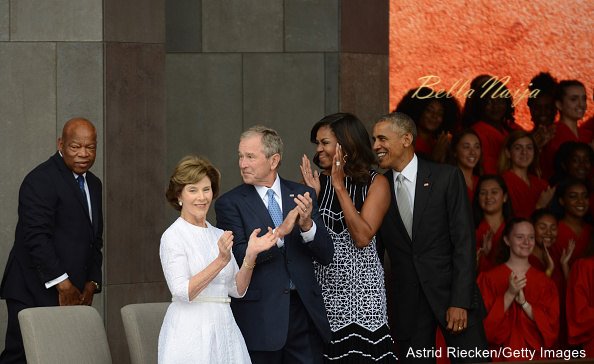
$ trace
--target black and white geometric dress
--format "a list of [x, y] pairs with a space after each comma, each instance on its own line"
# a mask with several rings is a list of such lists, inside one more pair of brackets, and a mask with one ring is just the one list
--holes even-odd
[[[377, 252], [375, 237], [368, 246], [362, 249], [356, 247], [348, 231], [343, 212], [331, 182], [331, 176], [320, 175], [320, 184], [319, 209], [327, 229], [334, 243], [335, 251], [333, 261], [329, 266], [315, 265], [316, 275], [321, 286], [328, 317], [332, 331], [332, 342], [324, 347], [324, 358], [326, 363], [391, 363], [396, 361], [393, 351], [393, 341], [390, 335], [387, 320], [386, 296], [384, 282], [384, 271]], [[353, 183], [351, 177], [345, 177], [346, 188], [357, 210], [360, 211], [368, 192], [369, 185]], [[372, 180], [377, 176], [377, 172], [369, 171]]]

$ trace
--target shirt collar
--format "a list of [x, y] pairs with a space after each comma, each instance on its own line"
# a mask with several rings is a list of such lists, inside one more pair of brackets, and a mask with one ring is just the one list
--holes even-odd
[[397, 177], [400, 173], [401, 174], [405, 177], [405, 179], [412, 182], [416, 182], [416, 178], [418, 169], [418, 159], [416, 155], [417, 154], [414, 154], [412, 160], [406, 165], [404, 169], [400, 172], [393, 170], [394, 178], [395, 181]]
[[267, 197], [266, 195], [268, 190], [271, 189], [275, 192], [276, 196], [280, 199], [281, 195], [281, 191], [280, 180], [278, 173], [272, 186], [269, 188], [265, 186], [257, 185], [254, 186], [255, 188], [262, 200], [267, 201]]

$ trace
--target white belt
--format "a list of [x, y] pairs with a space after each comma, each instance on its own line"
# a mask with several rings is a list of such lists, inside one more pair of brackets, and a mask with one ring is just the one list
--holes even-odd
[[230, 303], [231, 301], [230, 297], [226, 297], [206, 296], [198, 296], [192, 301], [195, 302], [203, 302], [222, 303]]

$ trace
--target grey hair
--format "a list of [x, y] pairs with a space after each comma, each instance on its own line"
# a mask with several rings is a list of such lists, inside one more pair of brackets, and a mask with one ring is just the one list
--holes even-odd
[[403, 113], [399, 112], [393, 112], [388, 114], [381, 116], [376, 123], [383, 122], [389, 122], [392, 130], [398, 133], [408, 133], [412, 134], [413, 138], [413, 145], [416, 140], [417, 136], [417, 130], [416, 125], [412, 119], [407, 115]]
[[266, 157], [269, 158], [275, 154], [279, 154], [282, 160], [283, 147], [283, 143], [281, 138], [277, 132], [273, 129], [262, 125], [256, 125], [251, 127], [247, 130], [242, 133], [240, 137], [240, 140], [257, 135], [260, 135], [262, 139], [263, 151]]

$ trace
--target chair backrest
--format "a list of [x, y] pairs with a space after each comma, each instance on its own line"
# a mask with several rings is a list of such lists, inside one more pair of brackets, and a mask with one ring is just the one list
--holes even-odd
[[102, 319], [95, 308], [88, 306], [57, 306], [55, 307], [39, 307], [25, 309], [19, 312], [18, 317], [28, 364], [54, 364], [75, 363], [98, 364], [112, 364], [105, 328]]
[[158, 345], [158, 338], [165, 314], [171, 302], [161, 302], [159, 303], [150, 303], [130, 304], [122, 307], [121, 312], [123, 322], [130, 353], [131, 364], [148, 364], [157, 363]]

